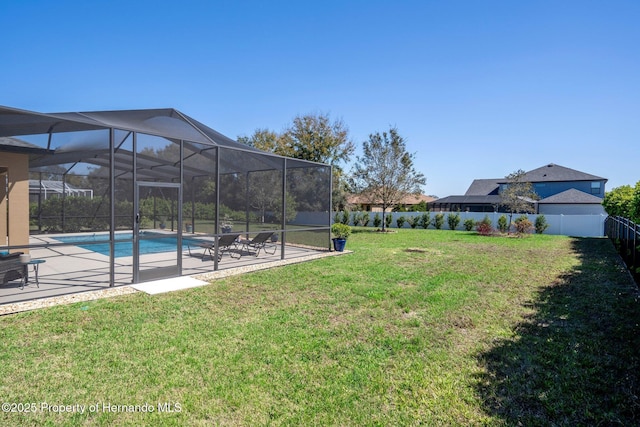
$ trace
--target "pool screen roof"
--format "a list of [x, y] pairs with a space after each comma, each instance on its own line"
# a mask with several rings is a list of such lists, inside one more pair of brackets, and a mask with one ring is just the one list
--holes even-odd
[[[0, 106], [0, 138], [4, 137], [111, 129], [115, 129], [158, 136], [175, 142], [184, 141], [185, 147], [205, 156], [214, 156], [212, 148], [217, 147], [230, 149], [229, 153], [221, 159], [220, 174], [239, 173], [254, 171], [281, 169], [283, 157], [265, 152], [233, 140], [192, 118], [172, 108], [156, 109], [83, 112], [42, 113]], [[32, 154], [29, 167], [34, 168], [63, 163], [86, 162], [105, 167], [109, 164], [110, 151], [108, 147], [88, 143], [86, 146], [60, 147], [50, 154]], [[148, 163], [149, 168], [143, 168], [148, 177], [160, 179], [165, 176], [176, 176], [178, 165], [155, 157], [138, 154], [138, 163]], [[129, 172], [128, 152], [121, 150], [115, 154], [115, 167], [123, 176]], [[326, 165], [295, 159], [288, 159], [287, 167], [309, 167]], [[185, 167], [184, 174], [188, 177], [208, 175], [212, 172]]]

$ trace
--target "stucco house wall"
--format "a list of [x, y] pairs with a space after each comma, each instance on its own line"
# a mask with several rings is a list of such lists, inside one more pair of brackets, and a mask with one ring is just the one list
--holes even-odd
[[[0, 177], [2, 190], [0, 190], [0, 245], [16, 246], [29, 244], [29, 191], [28, 154], [19, 153], [3, 152], [0, 158], [0, 169], [5, 171]], [[21, 252], [29, 253], [28, 249], [20, 249]], [[5, 193], [5, 182], [7, 183], [8, 193]], [[11, 233], [7, 232], [10, 228]]]

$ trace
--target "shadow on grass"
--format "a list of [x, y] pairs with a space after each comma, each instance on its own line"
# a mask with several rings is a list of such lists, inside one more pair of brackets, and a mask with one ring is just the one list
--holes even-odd
[[626, 272], [610, 242], [605, 239], [575, 239], [573, 245], [581, 264], [566, 276], [557, 278], [556, 282], [542, 289], [532, 304], [535, 314], [517, 326], [513, 338], [499, 340], [489, 351], [480, 355], [480, 362], [485, 368], [485, 374], [478, 378], [477, 387], [487, 413], [499, 418], [509, 425], [640, 425], [640, 306], [637, 287]]

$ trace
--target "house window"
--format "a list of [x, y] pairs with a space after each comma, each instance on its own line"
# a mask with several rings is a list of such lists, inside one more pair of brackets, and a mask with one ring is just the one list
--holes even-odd
[[595, 182], [591, 182], [591, 193], [594, 194], [600, 194], [601, 192], [601, 182], [597, 181], [593, 181]]

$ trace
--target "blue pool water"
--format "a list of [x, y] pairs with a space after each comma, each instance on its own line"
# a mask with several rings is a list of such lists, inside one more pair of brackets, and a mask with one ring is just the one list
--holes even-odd
[[[94, 235], [72, 236], [56, 237], [56, 240], [66, 243], [74, 243], [76, 246], [108, 256], [110, 255], [109, 234], [96, 234]], [[141, 237], [154, 237], [150, 240], [142, 239], [139, 242], [141, 255], [146, 254], [168, 252], [175, 251], [177, 247], [177, 237], [159, 237], [163, 235], [158, 233], [142, 232]], [[132, 256], [133, 250], [132, 233], [115, 234], [115, 257], [121, 257]], [[187, 244], [195, 245], [196, 241], [182, 238], [183, 250], [187, 251]]]

